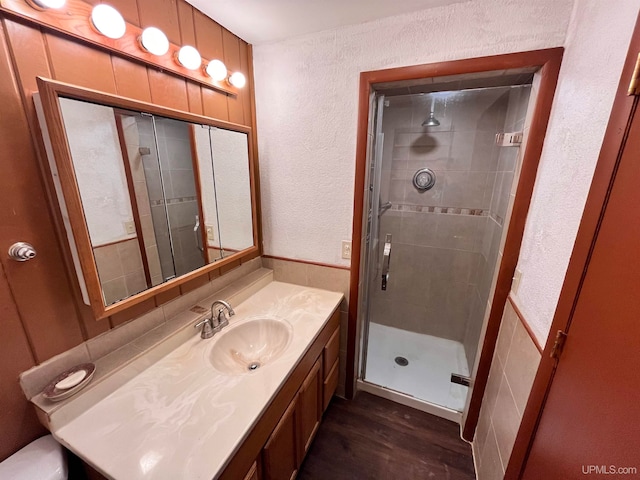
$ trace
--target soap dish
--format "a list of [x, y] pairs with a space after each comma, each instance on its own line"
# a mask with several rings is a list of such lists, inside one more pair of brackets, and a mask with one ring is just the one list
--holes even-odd
[[70, 397], [86, 386], [90, 381], [95, 371], [95, 364], [91, 363], [85, 363], [73, 367], [54, 378], [43, 391], [43, 397], [54, 402], [60, 401]]

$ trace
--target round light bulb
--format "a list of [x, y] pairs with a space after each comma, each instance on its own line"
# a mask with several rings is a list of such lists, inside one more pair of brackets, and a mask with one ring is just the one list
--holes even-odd
[[144, 29], [141, 36], [140, 41], [144, 49], [153, 54], [158, 56], [162, 56], [168, 52], [170, 44], [168, 39], [164, 33], [159, 29], [155, 27], [149, 27]]
[[181, 65], [190, 70], [196, 70], [200, 68], [202, 61], [201, 57], [197, 49], [191, 46], [184, 46], [180, 48], [177, 57], [178, 61]]
[[233, 86], [237, 88], [242, 88], [244, 87], [246, 83], [246, 79], [244, 75], [242, 73], [238, 72], [234, 72], [229, 78], [229, 83]]
[[33, 3], [38, 7], [45, 9], [58, 9], [64, 6], [66, 2], [66, 0], [32, 0]]
[[105, 4], [99, 4], [93, 8], [91, 15], [91, 20], [95, 28], [102, 34], [111, 39], [117, 39], [122, 37], [126, 31], [126, 24], [121, 14], [114, 8]]
[[222, 61], [218, 60], [213, 60], [206, 66], [206, 72], [212, 79], [216, 81], [220, 81], [224, 80], [227, 76], [228, 71], [226, 67]]

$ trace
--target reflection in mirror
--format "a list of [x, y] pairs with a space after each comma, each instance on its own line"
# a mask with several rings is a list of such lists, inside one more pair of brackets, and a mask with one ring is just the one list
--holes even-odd
[[248, 248], [254, 244], [250, 182], [248, 142], [248, 135], [245, 133], [211, 127], [210, 131], [215, 183], [217, 198], [216, 203], [221, 234], [223, 251], [234, 253]]
[[189, 124], [181, 121], [141, 114], [65, 98], [60, 98], [60, 104], [69, 146], [105, 304], [109, 305], [156, 285], [206, 265], [207, 255], [201, 222], [202, 208], [197, 192], [196, 175]]
[[213, 195], [213, 201], [205, 201], [205, 217], [216, 220], [219, 227], [219, 234], [217, 238], [209, 238], [208, 247], [212, 254], [220, 252], [224, 257], [250, 247], [254, 244], [252, 210], [249, 170], [248, 136], [244, 133], [205, 125], [195, 129], [195, 138], [202, 180], [213, 179], [213, 183], [202, 184], [203, 200]]

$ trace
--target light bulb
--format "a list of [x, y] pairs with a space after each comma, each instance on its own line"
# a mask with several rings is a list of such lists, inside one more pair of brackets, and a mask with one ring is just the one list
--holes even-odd
[[122, 37], [126, 31], [126, 24], [121, 14], [114, 8], [105, 4], [99, 4], [93, 8], [91, 15], [91, 20], [95, 28], [102, 34], [111, 39], [117, 39]]
[[246, 79], [244, 75], [243, 74], [239, 72], [234, 72], [229, 78], [229, 83], [233, 86], [237, 88], [242, 88], [244, 87], [246, 83]]
[[187, 69], [192, 70], [196, 70], [200, 68], [202, 61], [201, 57], [197, 49], [191, 46], [182, 46], [177, 55], [178, 62]]
[[212, 79], [216, 81], [220, 81], [224, 80], [227, 76], [228, 71], [226, 67], [222, 61], [218, 60], [213, 60], [206, 66], [206, 72]]
[[64, 6], [66, 2], [66, 0], [32, 0], [33, 4], [37, 7], [39, 7], [43, 9], [58, 9]]
[[167, 37], [161, 30], [155, 27], [149, 27], [144, 29], [140, 38], [141, 43], [143, 48], [154, 55], [161, 56], [167, 53], [170, 45]]

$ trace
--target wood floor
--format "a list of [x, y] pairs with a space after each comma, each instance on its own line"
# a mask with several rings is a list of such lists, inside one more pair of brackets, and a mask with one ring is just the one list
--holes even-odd
[[475, 476], [470, 445], [460, 439], [458, 425], [454, 423], [372, 395], [364, 392], [359, 392], [356, 400], [348, 401], [335, 397], [327, 411], [314, 441], [297, 478], [301, 480], [418, 480], [422, 479], [473, 480]]

